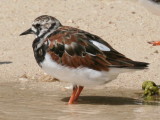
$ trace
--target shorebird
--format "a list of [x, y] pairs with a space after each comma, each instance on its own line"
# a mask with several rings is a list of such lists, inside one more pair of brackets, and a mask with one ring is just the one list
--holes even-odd
[[68, 103], [71, 104], [75, 102], [78, 98], [84, 86], [96, 86], [103, 85], [115, 79], [120, 73], [137, 70], [138, 69], [143, 69], [147, 68], [148, 64], [149, 63], [134, 61], [126, 57], [122, 54], [117, 51], [113, 48], [106, 42], [102, 39], [96, 35], [90, 33], [79, 29], [67, 26], [63, 26], [58, 19], [54, 17], [46, 15], [42, 15], [34, 20], [30, 29], [20, 34], [21, 35], [33, 34], [37, 36], [36, 37], [33, 42], [32, 45], [35, 58], [39, 66], [47, 73], [59, 79], [60, 81], [69, 82], [73, 84], [73, 92], [70, 98]]

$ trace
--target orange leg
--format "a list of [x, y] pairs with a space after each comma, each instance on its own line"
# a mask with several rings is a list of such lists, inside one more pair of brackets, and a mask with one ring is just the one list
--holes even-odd
[[160, 45], [160, 41], [151, 41], [153, 42], [149, 42], [147, 43], [154, 45], [152, 46], [156, 46]]
[[77, 92], [75, 96], [75, 99], [73, 100], [77, 101], [80, 94], [84, 87], [83, 86], [79, 86]]
[[73, 103], [75, 99], [76, 94], [78, 89], [77, 86], [74, 86], [73, 89], [73, 91], [68, 103], [69, 104], [73, 104]]

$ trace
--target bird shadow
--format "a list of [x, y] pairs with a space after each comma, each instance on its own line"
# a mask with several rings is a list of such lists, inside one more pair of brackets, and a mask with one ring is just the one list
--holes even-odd
[[[139, 101], [136, 99], [126, 97], [122, 97], [106, 96], [80, 96], [77, 102], [79, 104], [85, 104], [100, 105], [138, 105], [140, 101]], [[66, 98], [61, 99], [61, 101], [66, 102], [70, 101], [69, 100], [69, 97], [64, 97]]]
[[2, 61], [4, 62], [0, 62], [0, 65], [5, 64], [11, 64], [13, 62], [9, 61]]

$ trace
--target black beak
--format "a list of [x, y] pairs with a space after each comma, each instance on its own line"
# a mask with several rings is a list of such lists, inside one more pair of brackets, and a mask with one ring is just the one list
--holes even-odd
[[20, 34], [20, 36], [29, 34], [33, 34], [34, 33], [32, 29], [31, 28], [29, 29], [24, 32]]

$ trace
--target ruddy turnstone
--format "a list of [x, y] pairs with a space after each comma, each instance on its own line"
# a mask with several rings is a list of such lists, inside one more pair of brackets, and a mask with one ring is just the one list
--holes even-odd
[[116, 78], [119, 73], [125, 72], [138, 69], [145, 69], [148, 65], [148, 63], [134, 61], [126, 57], [111, 47], [109, 44], [99, 37], [88, 32], [75, 28], [67, 26], [63, 26], [60, 21], [53, 17], [48, 15], [44, 15], [35, 19], [33, 23], [31, 28], [19, 35], [35, 34], [37, 36], [34, 40], [32, 45], [35, 58], [40, 67], [47, 73], [57, 78], [62, 81], [69, 82], [73, 84], [73, 92], [68, 103], [71, 104], [75, 102], [78, 98], [84, 86], [93, 86], [102, 85]]
[[[140, 3], [150, 11], [155, 14], [159, 16], [160, 16], [160, 0], [139, 0]], [[148, 42], [148, 43], [153, 45], [154, 46], [159, 46], [160, 45], [160, 41], [151, 41], [153, 42]]]

